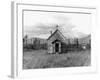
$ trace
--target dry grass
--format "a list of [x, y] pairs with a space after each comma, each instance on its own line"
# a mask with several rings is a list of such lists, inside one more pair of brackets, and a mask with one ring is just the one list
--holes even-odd
[[90, 52], [91, 54], [90, 50], [83, 51], [77, 52], [73, 52], [62, 54], [48, 54], [45, 50], [31, 51], [33, 50], [29, 51], [24, 51], [23, 55], [24, 53], [23, 60], [23, 68], [25, 69], [29, 69], [44, 68], [50, 68], [65, 67], [73, 67], [78, 66], [76, 67], [81, 66], [89, 66], [91, 62], [91, 58], [90, 54], [91, 56]]

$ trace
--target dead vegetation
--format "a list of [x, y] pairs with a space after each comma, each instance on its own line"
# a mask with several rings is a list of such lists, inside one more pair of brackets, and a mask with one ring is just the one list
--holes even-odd
[[23, 69], [31, 69], [46, 68], [50, 68], [65, 67], [74, 67], [85, 66], [89, 66], [91, 62], [91, 56], [90, 52], [91, 54], [90, 50], [86, 50], [73, 52], [66, 53], [62, 54], [64, 53], [60, 54], [48, 54], [46, 50], [32, 50], [28, 51], [24, 51], [23, 56]]

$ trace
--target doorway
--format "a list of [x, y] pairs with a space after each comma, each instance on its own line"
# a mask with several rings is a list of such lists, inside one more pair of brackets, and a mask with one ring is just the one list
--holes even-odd
[[59, 43], [55, 43], [55, 52], [59, 52]]

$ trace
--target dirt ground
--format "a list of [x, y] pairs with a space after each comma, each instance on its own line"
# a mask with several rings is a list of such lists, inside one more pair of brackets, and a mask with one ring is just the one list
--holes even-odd
[[85, 66], [89, 66], [91, 63], [91, 54], [90, 50], [88, 50], [77, 52], [73, 52], [58, 54], [48, 54], [46, 50], [32, 50], [28, 51], [24, 51], [23, 54], [23, 69], [31, 69], [46, 68], [50, 68], [65, 67], [76, 67]]

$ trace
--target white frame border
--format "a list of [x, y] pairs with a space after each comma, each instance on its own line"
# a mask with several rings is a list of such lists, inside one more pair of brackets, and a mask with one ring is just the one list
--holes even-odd
[[[96, 26], [96, 8], [90, 7], [79, 7], [67, 6], [63, 6], [47, 5], [32, 4], [28, 4], [22, 3], [12, 2], [12, 7], [11, 5], [12, 9], [12, 22], [11, 20], [12, 24], [12, 56], [11, 54], [12, 62], [12, 66], [11, 64], [12, 68], [11, 75], [13, 78], [17, 78], [20, 77], [18, 78], [29, 77], [34, 77], [47, 76], [62, 75], [77, 73], [79, 73], [96, 72], [97, 70], [97, 58], [96, 60], [97, 56], [97, 55], [95, 51], [96, 50], [95, 47], [92, 47], [91, 54], [91, 62], [92, 62], [90, 67], [77, 67], [71, 68], [73, 67], [67, 68], [69, 67], [65, 68], [61, 68], [45, 69], [40, 69], [22, 70], [22, 53], [23, 55], [22, 50], [22, 23], [23, 23], [22, 19], [23, 9], [32, 10], [48, 10], [48, 8], [50, 12], [50, 10], [57, 11], [55, 10], [60, 11], [66, 11], [67, 8], [67, 11], [76, 12], [91, 13], [92, 17], [92, 38], [94, 41], [94, 37], [97, 24]], [[95, 46], [94, 42], [92, 41], [91, 45], [94, 46]], [[96, 54], [93, 54], [94, 53]]]

